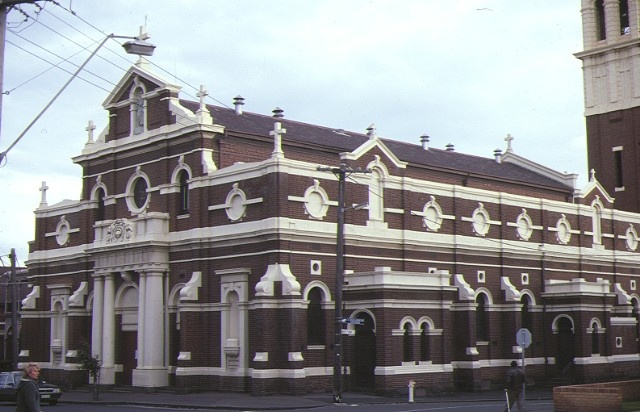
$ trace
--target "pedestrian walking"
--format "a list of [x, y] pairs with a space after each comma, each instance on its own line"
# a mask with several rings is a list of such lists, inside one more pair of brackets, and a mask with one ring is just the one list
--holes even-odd
[[512, 406], [517, 402], [518, 408], [518, 412], [524, 412], [524, 394], [525, 374], [523, 370], [519, 368], [516, 361], [512, 361], [506, 375], [505, 389], [507, 392], [507, 407], [503, 410], [506, 412], [513, 412]]
[[16, 404], [16, 412], [41, 412], [40, 405], [40, 395], [37, 382], [39, 377], [40, 371], [37, 363], [28, 363], [23, 370], [23, 375], [17, 387]]

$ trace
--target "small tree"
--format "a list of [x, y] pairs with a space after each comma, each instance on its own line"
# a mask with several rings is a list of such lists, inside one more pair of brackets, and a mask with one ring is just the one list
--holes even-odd
[[99, 398], [99, 385], [100, 371], [102, 366], [102, 362], [97, 355], [92, 355], [90, 349], [88, 342], [83, 342], [80, 347], [77, 354], [78, 369], [87, 370], [92, 379], [93, 391], [93, 399], [97, 401]]

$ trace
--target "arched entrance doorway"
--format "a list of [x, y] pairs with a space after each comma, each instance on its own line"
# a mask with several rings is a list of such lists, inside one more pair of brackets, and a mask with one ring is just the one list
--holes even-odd
[[573, 323], [570, 317], [564, 316], [557, 319], [555, 323], [555, 331], [557, 335], [556, 356], [556, 365], [558, 373], [566, 372], [566, 368], [573, 362], [575, 356]]
[[122, 287], [116, 298], [116, 312], [117, 318], [120, 322], [120, 332], [116, 334], [116, 351], [119, 355], [117, 360], [122, 366], [122, 374], [119, 383], [126, 386], [132, 385], [132, 374], [137, 365], [136, 354], [137, 354], [138, 320], [138, 310], [139, 302], [138, 289], [133, 284], [129, 284]]
[[375, 324], [374, 320], [371, 315], [365, 312], [360, 312], [354, 317], [365, 320], [363, 325], [355, 325], [355, 335], [353, 338], [353, 343], [351, 353], [351, 375], [349, 385], [352, 390], [369, 392], [373, 390], [375, 385], [376, 347]]

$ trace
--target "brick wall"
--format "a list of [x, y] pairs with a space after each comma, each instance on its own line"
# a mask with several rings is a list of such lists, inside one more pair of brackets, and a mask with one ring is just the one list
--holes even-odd
[[557, 387], [553, 389], [554, 409], [555, 412], [573, 412], [577, 411], [586, 412], [617, 412], [622, 411], [622, 403], [625, 401], [631, 401], [640, 400], [640, 380], [626, 381]]

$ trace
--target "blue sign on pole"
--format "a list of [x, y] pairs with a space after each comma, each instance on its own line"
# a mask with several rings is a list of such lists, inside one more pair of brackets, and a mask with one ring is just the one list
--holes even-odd
[[352, 318], [342, 318], [341, 321], [342, 323], [358, 325], [364, 325], [364, 319]]
[[529, 347], [532, 341], [532, 337], [531, 333], [528, 329], [524, 328], [522, 328], [517, 332], [516, 337], [516, 341], [518, 345], [527, 348]]

